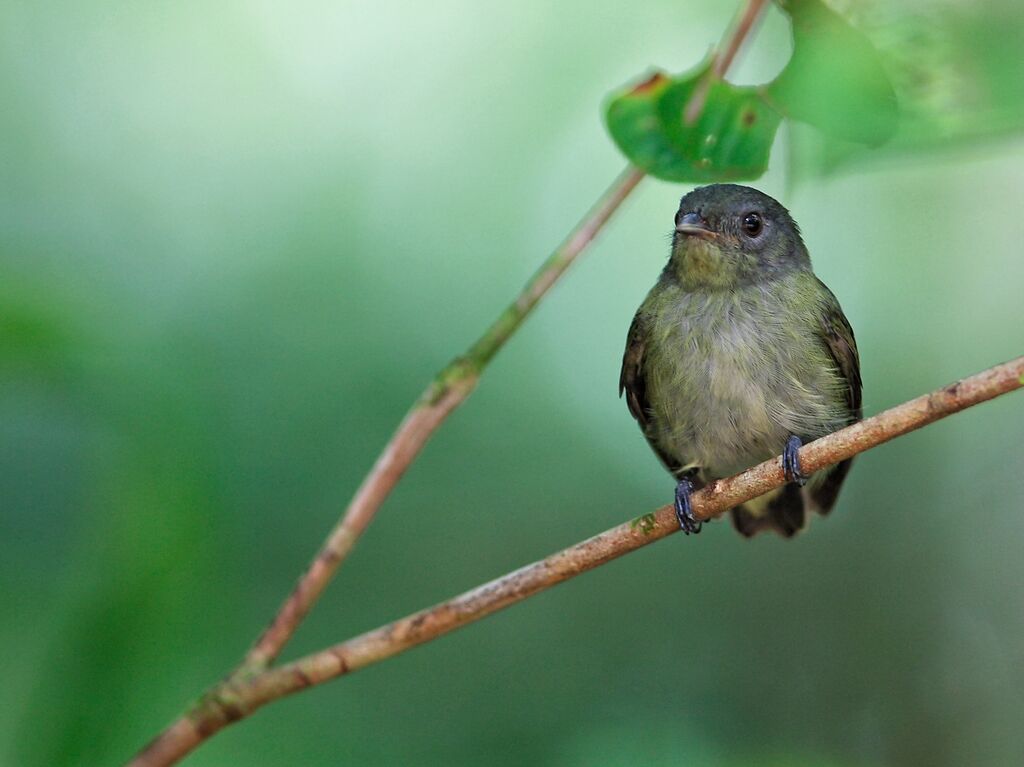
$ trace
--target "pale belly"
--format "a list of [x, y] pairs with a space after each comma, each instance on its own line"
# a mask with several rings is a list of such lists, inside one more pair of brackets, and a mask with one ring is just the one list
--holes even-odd
[[719, 305], [707, 301], [688, 313], [685, 308], [661, 328], [659, 342], [670, 353], [658, 355], [646, 371], [653, 426], [651, 436], [662, 450], [684, 467], [699, 468], [706, 479], [729, 476], [781, 453], [788, 438], [793, 434], [808, 442], [845, 425], [847, 419], [842, 383], [830, 357], [809, 326], [803, 326], [783, 309], [775, 312], [743, 312], [738, 302], [726, 303], [724, 299]]

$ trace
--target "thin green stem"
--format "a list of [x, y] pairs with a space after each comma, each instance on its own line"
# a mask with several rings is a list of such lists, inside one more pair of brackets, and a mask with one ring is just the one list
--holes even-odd
[[238, 673], [244, 675], [266, 668], [277, 656], [322, 592], [386, 498], [438, 427], [473, 391], [483, 370], [565, 271], [590, 244], [644, 175], [641, 171], [627, 167], [560, 247], [555, 250], [527, 283], [517, 297], [463, 356], [458, 357], [436, 376], [408, 413], [361, 485], [340, 521], [334, 527], [314, 559], [272, 621], [248, 653]]

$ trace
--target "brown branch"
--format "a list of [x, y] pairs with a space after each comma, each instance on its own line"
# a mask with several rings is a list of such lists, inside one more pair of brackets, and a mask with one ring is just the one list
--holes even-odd
[[270, 624], [247, 654], [240, 673], [247, 673], [267, 667], [276, 658], [401, 477], [439, 426], [473, 391], [484, 368], [564, 272], [594, 239], [609, 219], [644, 176], [644, 172], [628, 167], [611, 186], [593, 209], [568, 238], [542, 265], [525, 286], [519, 295], [463, 356], [456, 359], [440, 372], [408, 413], [363, 481], [341, 520], [337, 524]]
[[716, 56], [712, 68], [714, 75], [719, 78], [724, 76], [732, 64], [741, 46], [749, 36], [763, 9], [768, 0], [753, 0], [746, 5], [727, 38], [725, 45], [720, 48], [720, 54]]
[[[131, 763], [136, 767], [173, 764], [222, 727], [247, 713], [243, 704], [234, 702], [232, 688], [262, 679], [351, 550], [389, 494], [437, 428], [472, 393], [485, 367], [559, 278], [596, 237], [605, 224], [643, 178], [645, 172], [628, 166], [558, 249], [540, 267], [516, 298], [468, 351], [441, 371], [408, 413], [365, 478], [345, 512], [268, 626], [249, 650], [240, 666], [228, 679], [213, 687], [187, 715], [177, 720], [140, 752]], [[765, 5], [766, 0], [748, 0], [738, 18], [717, 49], [709, 75], [720, 78], [729, 68]], [[686, 115], [699, 116], [707, 97], [707, 89], [701, 94], [695, 93], [686, 106]], [[301, 667], [288, 672], [301, 679]]]
[[[214, 733], [272, 701], [360, 669], [437, 638], [560, 583], [678, 531], [673, 508], [667, 505], [467, 592], [452, 599], [283, 666], [256, 674], [247, 680], [231, 679], [153, 742], [131, 763], [139, 767], [172, 764]], [[1024, 386], [1024, 356], [926, 394], [808, 444], [800, 450], [800, 463], [807, 472], [814, 472], [965, 409]], [[712, 519], [741, 503], [782, 485], [785, 481], [779, 456], [733, 477], [716, 481], [693, 495], [694, 515], [701, 520]]]
[[[362, 483], [342, 518], [332, 530], [312, 562], [268, 626], [249, 651], [237, 673], [243, 675], [264, 669], [274, 661], [318, 598], [386, 498], [437, 428], [473, 391], [484, 368], [547, 292], [591, 242], [645, 175], [642, 171], [629, 166], [616, 180], [560, 247], [542, 264], [517, 297], [468, 351], [442, 370], [409, 412]], [[711, 71], [719, 77], [728, 69], [765, 4], [765, 0], [749, 0], [738, 19], [719, 47]], [[687, 114], [695, 107], [698, 115], [704, 104], [706, 93], [693, 97], [687, 107]]]

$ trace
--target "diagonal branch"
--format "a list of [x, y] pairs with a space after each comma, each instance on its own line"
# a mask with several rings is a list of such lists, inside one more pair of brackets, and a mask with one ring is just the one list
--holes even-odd
[[[641, 170], [628, 166], [556, 251], [540, 267], [516, 298], [469, 350], [442, 370], [412, 407], [366, 477], [339, 522], [335, 525], [306, 571], [234, 673], [206, 693], [190, 713], [178, 719], [138, 754], [131, 764], [141, 766], [173, 764], [222, 727], [253, 709], [249, 701], [234, 702], [233, 688], [261, 680], [314, 604], [398, 481], [439, 426], [472, 393], [485, 367], [560, 277], [593, 240], [645, 175]], [[710, 82], [725, 75], [768, 1], [748, 0], [716, 51], [711, 69], [686, 106], [686, 117], [696, 119], [704, 107]], [[301, 674], [301, 668], [289, 673]]]
[[[179, 719], [131, 762], [138, 767], [172, 764], [214, 733], [272, 701], [371, 665], [441, 636], [678, 531], [673, 506], [667, 505], [485, 584], [452, 599], [283, 666], [242, 679], [232, 679], [199, 702], [188, 715]], [[1024, 357], [1020, 357], [897, 406], [804, 446], [800, 451], [801, 466], [810, 473], [819, 470], [977, 404], [1024, 386]], [[780, 458], [776, 457], [733, 477], [713, 482], [692, 496], [695, 517], [708, 521], [735, 506], [782, 485], [785, 481]]]
[[314, 559], [272, 621], [247, 654], [240, 673], [262, 669], [272, 663], [305, 617], [382, 504], [429, 439], [450, 414], [472, 393], [484, 368], [564, 272], [594, 239], [603, 226], [644, 176], [642, 171], [628, 167], [611, 186], [590, 213], [574, 230], [566, 241], [543, 263], [518, 296], [464, 355], [455, 359], [438, 374], [405, 417], [355, 494], [344, 515], [332, 530]]
[[[613, 183], [590, 212], [534, 274], [517, 297], [464, 355], [456, 359], [440, 372], [408, 413], [365, 478], [341, 519], [332, 530], [309, 566], [270, 623], [247, 654], [238, 674], [242, 676], [266, 668], [274, 661], [321, 594], [389, 494], [438, 427], [472, 392], [486, 366], [549, 290], [575, 260], [591, 243], [616, 210], [644, 177], [644, 172], [629, 166]], [[709, 78], [720, 78], [729, 68], [768, 0], [749, 0], [719, 47], [709, 74]], [[707, 96], [708, 79], [694, 94], [686, 108], [686, 115], [699, 116]]]

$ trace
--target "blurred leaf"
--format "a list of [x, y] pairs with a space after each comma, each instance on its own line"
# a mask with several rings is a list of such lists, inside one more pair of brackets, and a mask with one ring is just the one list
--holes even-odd
[[782, 72], [765, 90], [766, 97], [787, 116], [811, 124], [826, 133], [847, 140], [877, 145], [891, 137], [897, 127], [897, 105], [895, 93], [875, 48], [867, 38], [819, 0], [779, 0], [779, 5], [791, 17], [794, 41], [793, 55]]
[[1019, 42], [1024, 31], [1024, 8], [991, 3], [978, 4], [969, 10], [939, 7], [930, 2], [916, 7], [891, 8], [884, 3], [862, 9], [863, 26], [881, 52], [901, 103], [901, 125], [896, 147], [929, 146], [1021, 130], [1024, 125], [1024, 58], [1020, 54]]
[[[148, 383], [130, 369], [124, 376], [136, 386], [130, 411], [121, 423], [123, 443], [111, 462], [109, 474], [98, 474], [93, 505], [100, 511], [89, 519], [96, 525], [82, 550], [79, 579], [70, 584], [59, 628], [46, 651], [47, 663], [36, 671], [16, 736], [17, 765], [53, 767], [112, 763], [131, 752], [144, 737], [138, 732], [156, 726], [156, 711], [173, 711], [200, 683], [185, 679], [217, 645], [212, 626], [201, 618], [220, 583], [209, 577], [219, 536], [215, 521], [221, 510], [215, 473], [198, 397], [187, 391], [178, 403], [179, 386], [166, 375]], [[197, 663], [170, 665], [165, 660], [185, 651]], [[135, 710], [143, 701], [146, 714]]]
[[704, 107], [695, 123], [687, 126], [684, 116], [686, 105], [708, 71], [705, 66], [689, 74], [675, 79], [659, 71], [640, 84], [613, 98], [608, 108], [608, 126], [613, 139], [634, 164], [653, 175], [666, 180], [703, 182], [736, 180], [757, 178], [765, 171], [780, 117], [760, 99], [756, 89], [739, 87], [720, 81], [711, 83]]
[[993, 2], [980, 3], [968, 9], [944, 7], [928, 0], [897, 4], [865, 1], [851, 9], [851, 17], [875, 45], [893, 84], [900, 110], [898, 131], [880, 151], [868, 152], [858, 145], [807, 131], [794, 131], [791, 156], [793, 174], [821, 175], [868, 162], [980, 145], [1024, 132], [1024, 60], [1019, 51], [1019, 41], [1024, 33], [1024, 7]]
[[66, 345], [65, 335], [52, 318], [20, 306], [14, 307], [6, 306], [0, 316], [0, 364], [5, 364], [12, 360], [37, 360], [50, 357], [60, 352]]
[[11, 368], [47, 373], [64, 367], [74, 341], [68, 322], [57, 307], [28, 299], [25, 294], [5, 291], [0, 297], [0, 369]]

